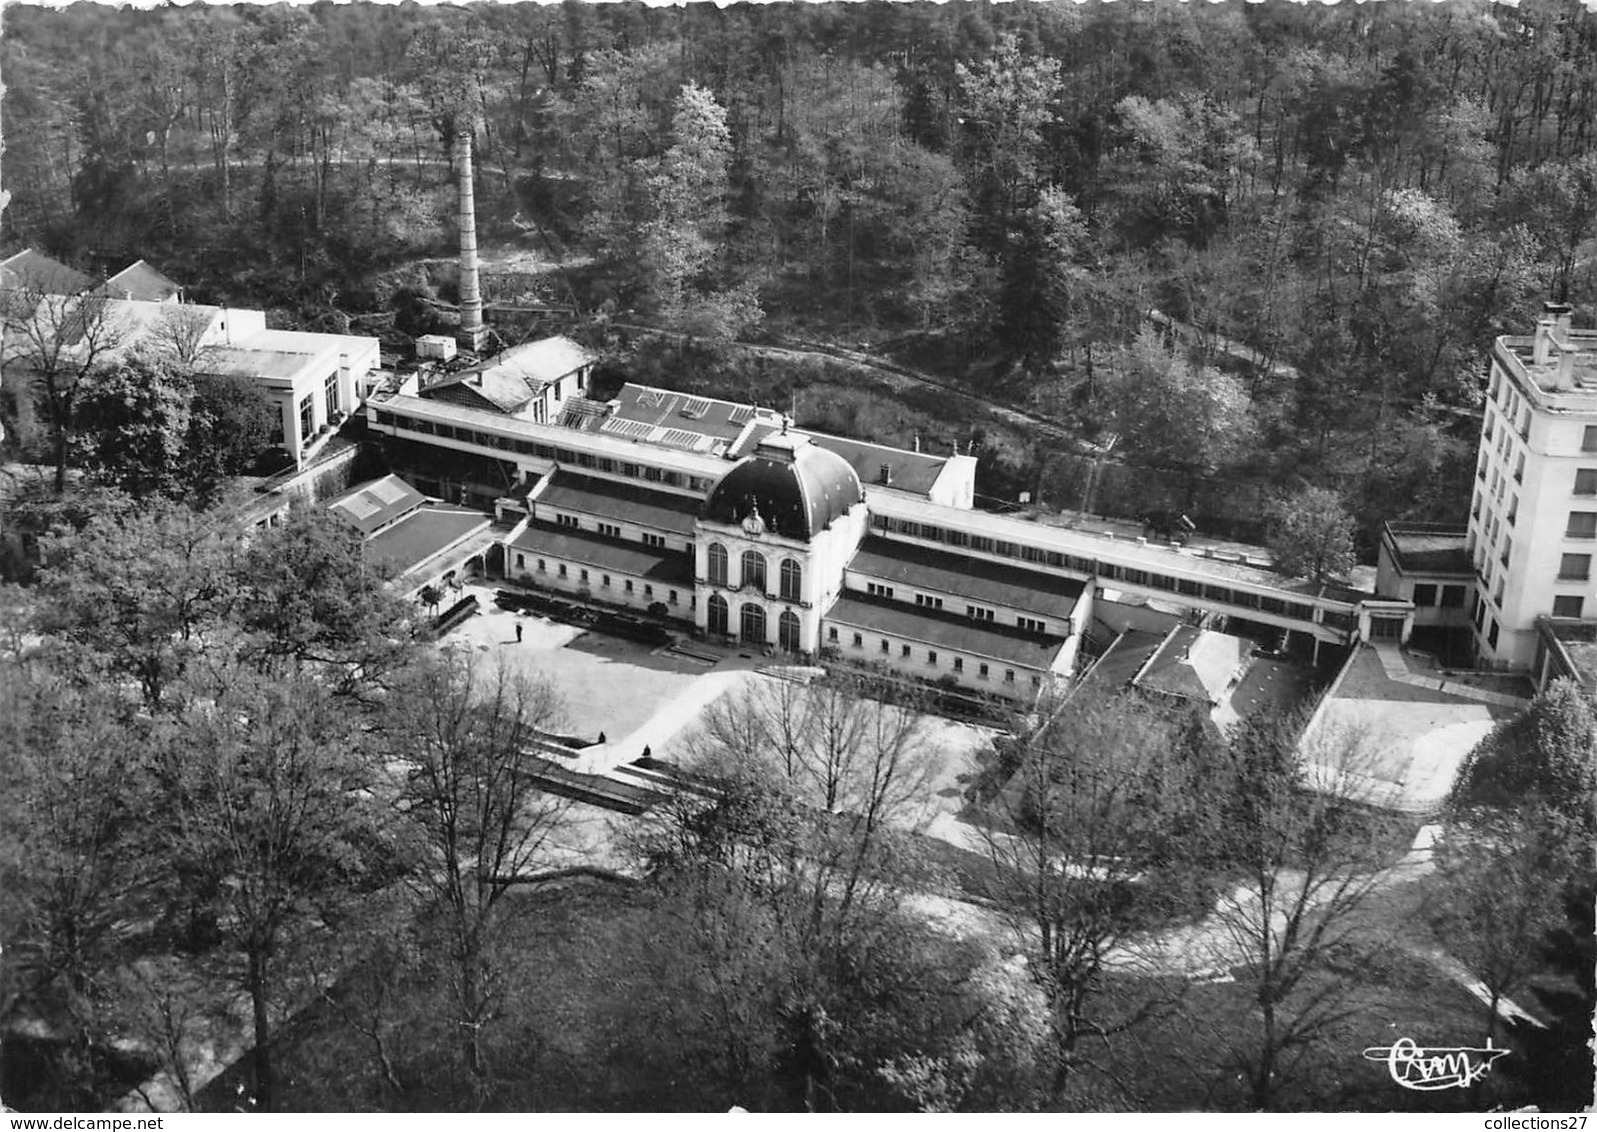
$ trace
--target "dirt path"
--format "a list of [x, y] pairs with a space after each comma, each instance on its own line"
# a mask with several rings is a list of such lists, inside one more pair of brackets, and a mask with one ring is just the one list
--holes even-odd
[[[1238, 931], [1256, 923], [1258, 896], [1251, 888], [1241, 886], [1218, 898], [1215, 909], [1202, 921], [1127, 939], [1110, 950], [1104, 961], [1105, 970], [1124, 975], [1175, 976], [1199, 982], [1225, 982], [1233, 980], [1235, 969], [1248, 963], [1248, 953]], [[992, 907], [939, 894], [917, 893], [908, 897], [908, 904], [933, 927], [957, 938], [985, 940], [1007, 954], [1026, 951], [1029, 945], [1024, 928]], [[1490, 1001], [1484, 986], [1459, 960], [1439, 949], [1401, 940], [1396, 946], [1427, 964], [1444, 980], [1453, 983], [1483, 1003]], [[1423, 829], [1407, 856], [1375, 878], [1376, 891], [1390, 889], [1420, 881], [1433, 871], [1430, 847], [1433, 834]], [[1498, 1002], [1498, 1014], [1505, 1022], [1517, 1018], [1536, 1021], [1514, 1001], [1504, 998]], [[1293, 900], [1303, 878], [1295, 873], [1282, 876], [1281, 904]], [[1277, 934], [1284, 928], [1284, 918], [1276, 917]]]

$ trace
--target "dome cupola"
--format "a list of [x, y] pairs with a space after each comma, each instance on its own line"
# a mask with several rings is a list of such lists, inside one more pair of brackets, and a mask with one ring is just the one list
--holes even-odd
[[752, 533], [766, 533], [807, 542], [863, 500], [863, 488], [853, 468], [841, 456], [810, 443], [808, 437], [784, 429], [761, 440], [753, 453], [736, 464], [712, 489], [701, 513], [706, 520], [733, 525], [743, 524]]

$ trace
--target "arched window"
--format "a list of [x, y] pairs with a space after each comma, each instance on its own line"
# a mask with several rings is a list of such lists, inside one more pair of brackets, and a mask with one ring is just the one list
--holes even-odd
[[728, 557], [726, 549], [718, 543], [711, 543], [708, 548], [707, 556], [708, 564], [708, 579], [710, 584], [723, 586], [727, 585]]
[[783, 600], [792, 601], [801, 601], [802, 577], [802, 567], [795, 559], [787, 558], [782, 561], [780, 568], [780, 595]]
[[718, 594], [711, 594], [707, 604], [707, 625], [709, 633], [724, 635], [728, 632], [729, 610], [726, 600]]
[[798, 652], [800, 648], [800, 624], [797, 615], [790, 610], [782, 613], [779, 619], [779, 645], [785, 652]]
[[750, 550], [743, 553], [741, 563], [741, 584], [765, 592], [766, 588], [766, 561], [760, 553]]
[[766, 632], [766, 617], [764, 607], [754, 603], [744, 603], [741, 609], [740, 620], [741, 638], [744, 643], [762, 645], [768, 643]]

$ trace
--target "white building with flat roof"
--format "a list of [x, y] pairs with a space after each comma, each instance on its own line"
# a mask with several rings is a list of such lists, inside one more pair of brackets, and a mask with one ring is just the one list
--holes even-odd
[[1530, 669], [1538, 658], [1538, 619], [1597, 623], [1597, 579], [1593, 569], [1597, 550], [1597, 330], [1572, 330], [1569, 306], [1548, 303], [1532, 337], [1502, 336], [1494, 344], [1466, 545], [1474, 570], [1472, 617], [1477, 655], [1485, 662], [1509, 668]]
[[0, 310], [8, 319], [57, 318], [61, 337], [70, 339], [76, 319], [80, 335], [86, 319], [101, 320], [119, 352], [155, 344], [182, 357], [201, 372], [239, 376], [254, 381], [277, 407], [272, 443], [282, 448], [301, 466], [338, 423], [355, 412], [380, 361], [376, 338], [267, 328], [264, 311], [183, 302], [183, 288], [141, 258], [95, 287], [91, 278], [30, 249], [0, 261]]

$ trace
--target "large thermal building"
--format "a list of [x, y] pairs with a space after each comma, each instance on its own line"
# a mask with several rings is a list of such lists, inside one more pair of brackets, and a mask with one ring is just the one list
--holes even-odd
[[567, 343], [534, 344], [493, 378], [432, 364], [374, 394], [366, 406], [368, 430], [383, 446], [388, 463], [427, 495], [495, 511], [506, 578], [580, 600], [664, 616], [708, 639], [758, 652], [827, 656], [933, 682], [1024, 701], [1076, 670], [1085, 650], [1100, 651], [1151, 605], [1319, 645], [1406, 638], [1415, 617], [1411, 601], [1279, 575], [1265, 563], [1240, 556], [1097, 534], [974, 509], [975, 459], [966, 453], [911, 451], [798, 429], [774, 410], [629, 383], [607, 401], [593, 399], [585, 377], [591, 357]]

